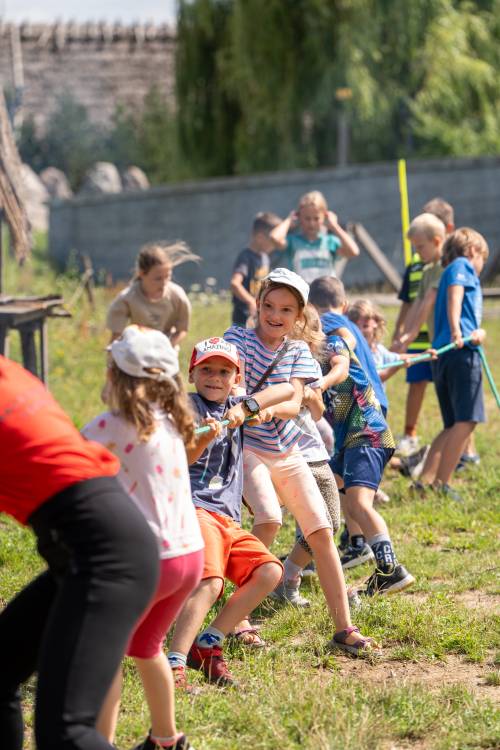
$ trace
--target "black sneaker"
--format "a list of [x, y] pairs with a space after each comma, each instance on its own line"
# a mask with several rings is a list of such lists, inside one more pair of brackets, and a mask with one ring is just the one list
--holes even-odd
[[[149, 734], [144, 741], [138, 745], [133, 748], [133, 750], [164, 750], [164, 748], [156, 743], [151, 739]], [[193, 746], [189, 742], [186, 736], [183, 733], [178, 739], [176, 743], [172, 746], [171, 750], [195, 750]]]
[[377, 568], [367, 581], [364, 594], [368, 596], [373, 596], [376, 594], [382, 594], [395, 593], [404, 590], [415, 582], [414, 578], [402, 565], [398, 564], [391, 571], [386, 573]]
[[340, 535], [338, 547], [339, 551], [346, 551], [349, 546], [349, 541], [350, 537], [349, 532], [345, 524], [344, 527]]
[[369, 545], [365, 543], [362, 547], [355, 547], [349, 546], [341, 558], [342, 569], [349, 569], [357, 566], [374, 559], [374, 555], [372, 550]]

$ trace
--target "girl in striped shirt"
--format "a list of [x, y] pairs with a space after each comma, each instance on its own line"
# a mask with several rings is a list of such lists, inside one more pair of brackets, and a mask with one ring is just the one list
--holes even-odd
[[297, 445], [303, 433], [295, 421], [302, 403], [305, 384], [317, 380], [317, 369], [308, 346], [301, 338], [309, 325], [306, 307], [310, 287], [301, 277], [287, 269], [279, 268], [272, 271], [263, 282], [257, 302], [257, 325], [255, 329], [229, 328], [224, 337], [236, 346], [240, 357], [242, 378], [247, 394], [276, 383], [290, 382], [296, 392], [291, 400], [265, 410], [255, 426], [245, 426], [244, 463], [244, 497], [254, 513], [253, 534], [270, 547], [282, 523], [281, 505], [285, 506], [298, 522], [314, 556], [320, 582], [337, 630], [328, 646], [342, 649], [358, 655], [370, 652], [374, 645], [371, 639], [362, 637], [351, 622], [344, 578], [325, 505], [311, 471]]

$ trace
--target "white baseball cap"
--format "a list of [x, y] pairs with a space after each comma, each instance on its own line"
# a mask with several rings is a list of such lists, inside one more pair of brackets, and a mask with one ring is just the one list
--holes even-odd
[[189, 366], [189, 372], [203, 361], [213, 357], [221, 357], [226, 359], [240, 370], [240, 365], [238, 351], [236, 346], [222, 338], [218, 337], [212, 337], [212, 338], [204, 340], [194, 346]]
[[158, 380], [169, 380], [179, 373], [178, 355], [167, 336], [158, 330], [132, 324], [126, 327], [119, 338], [114, 340], [108, 348], [117, 367], [124, 372], [135, 377], [146, 377]]
[[305, 305], [307, 305], [309, 293], [309, 284], [300, 276], [294, 272], [286, 268], [278, 267], [273, 270], [265, 277], [264, 281], [270, 281], [288, 286], [296, 290], [301, 297]]

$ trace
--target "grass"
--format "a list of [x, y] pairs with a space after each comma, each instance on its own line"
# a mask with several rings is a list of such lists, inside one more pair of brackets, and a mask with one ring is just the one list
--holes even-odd
[[[241, 684], [240, 690], [224, 691], [204, 686], [199, 674], [191, 678], [204, 689], [196, 698], [180, 695], [177, 700], [179, 723], [188, 733], [198, 750], [234, 750], [242, 748], [293, 750], [300, 748], [383, 750], [405, 748], [447, 750], [500, 747], [499, 674], [500, 660], [498, 530], [500, 483], [500, 414], [485, 384], [488, 424], [478, 428], [476, 438], [482, 465], [468, 470], [455, 482], [466, 500], [460, 505], [444, 498], [415, 499], [408, 493], [408, 481], [388, 472], [383, 483], [392, 500], [383, 510], [400, 557], [418, 579], [410, 593], [364, 603], [354, 619], [361, 628], [383, 642], [385, 656], [373, 664], [327, 654], [323, 646], [333, 633], [320, 589], [314, 579], [303, 589], [313, 604], [308, 612], [301, 612], [264, 604], [258, 612], [269, 648], [256, 653], [232, 644], [227, 648], [231, 666]], [[93, 312], [83, 298], [71, 318], [50, 320], [50, 388], [79, 428], [102, 410], [99, 398], [103, 377], [104, 351], [108, 335], [104, 327], [105, 310], [116, 291], [98, 287], [96, 292], [97, 306]], [[0, 596], [4, 603], [42, 567], [31, 533], [3, 516], [0, 522]], [[40, 242], [29, 264], [20, 270], [10, 261], [6, 269], [6, 291], [12, 294], [60, 292], [69, 300], [78, 280], [74, 270], [61, 275], [50, 269]], [[145, 734], [149, 719], [140, 684], [131, 662], [126, 662], [123, 704], [117, 741], [118, 747], [130, 747]], [[192, 329], [181, 353], [182, 368], [185, 372], [191, 346], [197, 340], [222, 333], [229, 322], [229, 302], [211, 294], [195, 301]], [[500, 330], [497, 307], [488, 302], [485, 326], [488, 332], [486, 352], [496, 379], [500, 381]], [[404, 377], [399, 373], [389, 382], [390, 422], [395, 433], [401, 432], [405, 392]], [[429, 441], [441, 426], [436, 400], [431, 388], [425, 398], [421, 427], [421, 437]], [[287, 552], [293, 537], [293, 522], [288, 515], [275, 546], [276, 553]], [[33, 693], [33, 682], [24, 687], [26, 715], [30, 724]], [[11, 357], [19, 359], [17, 336], [11, 335]], [[369, 567], [349, 574], [350, 582], [369, 572]], [[391, 324], [396, 308], [386, 311]]]

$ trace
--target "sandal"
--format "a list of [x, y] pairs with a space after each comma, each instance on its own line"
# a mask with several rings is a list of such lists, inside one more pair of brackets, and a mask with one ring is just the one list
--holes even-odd
[[344, 651], [357, 657], [373, 656], [379, 651], [380, 647], [375, 640], [369, 637], [360, 636], [354, 643], [347, 643], [347, 637], [353, 633], [360, 633], [359, 628], [355, 626], [350, 626], [349, 628], [335, 633], [332, 639], [328, 642], [327, 647], [329, 650], [338, 649]]
[[248, 627], [240, 628], [226, 637], [233, 639], [245, 646], [253, 648], [264, 648], [267, 644], [260, 636], [258, 632], [258, 628], [254, 626]]

